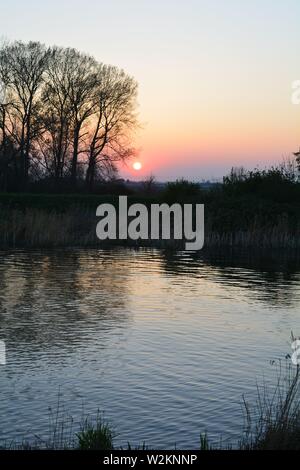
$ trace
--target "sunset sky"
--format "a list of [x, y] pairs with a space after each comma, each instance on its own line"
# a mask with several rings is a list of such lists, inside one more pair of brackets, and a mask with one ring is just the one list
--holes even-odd
[[275, 162], [289, 155], [300, 146], [300, 107], [291, 104], [291, 83], [300, 78], [300, 0], [290, 0], [94, 0], [55, 0], [44, 2], [34, 0], [1, 2], [0, 23], [0, 34], [5, 39], [38, 40], [49, 45], [71, 46], [94, 55], [97, 60], [119, 66], [135, 77], [139, 84], [139, 116], [143, 126], [137, 133], [135, 143], [140, 150], [139, 161], [143, 164], [140, 171], [132, 170], [132, 164], [120, 170], [123, 177], [143, 178], [152, 173], [160, 180], [174, 179], [181, 176], [196, 179], [220, 177], [233, 166], [242, 165], [249, 167]]

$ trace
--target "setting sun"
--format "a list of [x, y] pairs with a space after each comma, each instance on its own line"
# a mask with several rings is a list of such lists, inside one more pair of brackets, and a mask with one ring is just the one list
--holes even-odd
[[141, 170], [142, 166], [142, 165], [141, 163], [137, 161], [138, 162], [134, 162], [133, 165], [133, 169], [137, 171]]

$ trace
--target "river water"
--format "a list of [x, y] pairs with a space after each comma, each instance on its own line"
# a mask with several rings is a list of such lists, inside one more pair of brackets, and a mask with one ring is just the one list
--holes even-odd
[[293, 257], [265, 256], [250, 254], [215, 253], [208, 256], [150, 250], [115, 249], [111, 250], [85, 249], [61, 250], [9, 251], [0, 253], [0, 339], [6, 343], [6, 364], [0, 365], [0, 440], [46, 437], [58, 403], [60, 413], [74, 418], [74, 430], [84, 413], [94, 416], [99, 408], [116, 432], [115, 445], [126, 446], [128, 440], [133, 446], [143, 442], [154, 448], [195, 448], [199, 445], [199, 434], [207, 431], [212, 443], [233, 442], [240, 438], [243, 429], [242, 394], [252, 403], [255, 398], [257, 382], [274, 383], [275, 371], [270, 361], [290, 354], [290, 331], [300, 335], [300, 264]]

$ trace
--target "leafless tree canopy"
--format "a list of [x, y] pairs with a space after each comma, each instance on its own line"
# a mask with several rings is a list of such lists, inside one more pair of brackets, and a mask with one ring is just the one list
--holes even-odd
[[137, 124], [136, 110], [137, 82], [123, 71], [116, 67], [99, 63], [92, 57], [70, 48], [46, 47], [38, 42], [15, 42], [2, 44], [0, 51], [0, 187], [5, 190], [12, 181], [17, 181], [24, 190], [31, 179], [42, 178], [51, 178], [56, 181], [69, 180], [75, 186], [79, 178], [84, 179], [87, 187], [91, 189], [96, 179], [106, 179], [116, 175], [118, 163], [131, 157], [135, 153], [130, 144], [132, 133]]

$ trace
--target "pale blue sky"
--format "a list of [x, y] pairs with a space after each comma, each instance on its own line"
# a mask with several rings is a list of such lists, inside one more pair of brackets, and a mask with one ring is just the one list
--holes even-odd
[[[90, 53], [101, 61], [122, 67], [136, 78], [140, 84], [139, 103], [140, 118], [145, 125], [135, 140], [141, 152], [144, 174], [154, 173], [161, 179], [179, 176], [198, 177], [220, 176], [232, 165], [242, 164], [252, 166], [260, 162], [275, 161], [288, 154], [300, 145], [300, 109], [290, 104], [290, 87], [293, 80], [300, 79], [300, 0], [183, 0], [133, 0], [87, 1], [54, 0], [50, 2], [12, 0], [8, 2], [1, 2], [0, 35], [9, 39], [38, 40], [49, 45], [71, 46]], [[133, 175], [130, 170], [122, 170], [124, 175]]]

